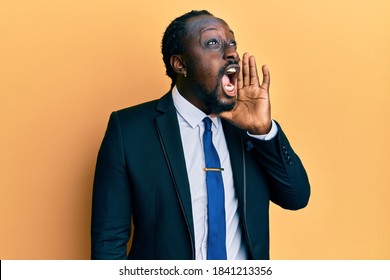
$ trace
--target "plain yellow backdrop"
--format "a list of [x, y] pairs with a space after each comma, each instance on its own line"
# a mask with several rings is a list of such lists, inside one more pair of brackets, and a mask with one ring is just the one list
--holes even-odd
[[271, 72], [271, 94], [273, 117], [279, 121], [306, 167], [312, 187], [311, 201], [305, 210], [291, 212], [271, 206], [271, 259], [390, 259], [390, 53], [390, 1], [328, 0], [179, 1], [81, 0], [0, 0], [0, 259], [88, 259], [90, 248], [91, 193], [96, 157], [111, 111], [160, 97], [169, 89], [170, 80], [165, 76], [160, 51], [160, 43], [163, 32], [172, 19], [192, 9], [205, 9], [226, 20], [235, 33], [240, 52], [249, 51], [256, 56], [258, 64], [267, 64]]

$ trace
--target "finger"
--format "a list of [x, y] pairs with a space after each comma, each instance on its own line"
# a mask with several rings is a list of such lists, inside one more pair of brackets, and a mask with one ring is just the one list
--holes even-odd
[[270, 73], [267, 65], [263, 65], [262, 68], [263, 77], [263, 81], [261, 85], [261, 87], [267, 91], [267, 92], [269, 91], [270, 83]]
[[250, 85], [256, 85], [260, 86], [259, 81], [258, 75], [255, 58], [254, 56], [250, 56], [249, 59], [250, 78]]
[[240, 60], [239, 63], [240, 70], [237, 80], [237, 85], [238, 89], [244, 88], [243, 87], [243, 75], [242, 64], [242, 60]]
[[248, 53], [244, 53], [242, 63], [243, 87], [249, 86], [250, 84], [250, 78], [249, 61], [249, 55]]

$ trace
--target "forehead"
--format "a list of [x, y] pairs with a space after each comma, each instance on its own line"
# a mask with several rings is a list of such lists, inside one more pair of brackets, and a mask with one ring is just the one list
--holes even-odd
[[188, 19], [186, 25], [187, 37], [197, 37], [203, 33], [209, 30], [217, 30], [231, 33], [233, 36], [233, 32], [225, 21], [219, 18], [218, 18], [211, 16], [205, 15], [201, 15], [203, 16], [199, 16], [192, 18]]

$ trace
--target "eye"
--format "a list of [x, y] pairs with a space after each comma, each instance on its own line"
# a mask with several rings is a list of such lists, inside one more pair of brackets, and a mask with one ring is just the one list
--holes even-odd
[[216, 39], [211, 39], [207, 41], [206, 44], [208, 46], [217, 46], [219, 45], [219, 41]]
[[237, 42], [235, 40], [231, 40], [233, 41], [230, 41], [229, 45], [232, 46], [237, 46]]

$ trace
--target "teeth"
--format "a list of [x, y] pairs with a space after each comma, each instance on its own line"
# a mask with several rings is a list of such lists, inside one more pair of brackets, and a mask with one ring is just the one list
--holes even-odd
[[234, 85], [228, 85], [224, 87], [226, 88], [225, 89], [228, 91], [233, 91], [234, 89]]
[[230, 68], [225, 72], [229, 74], [236, 73], [236, 69], [234, 68]]

